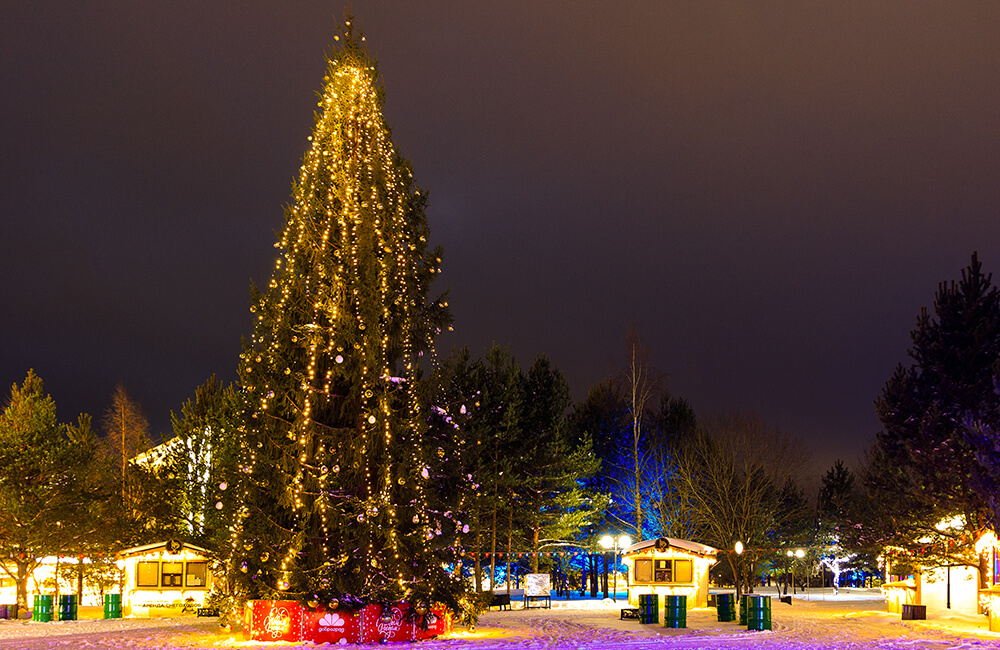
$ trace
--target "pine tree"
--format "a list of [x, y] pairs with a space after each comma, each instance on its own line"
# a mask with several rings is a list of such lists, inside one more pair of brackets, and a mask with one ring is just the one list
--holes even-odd
[[[878, 432], [864, 481], [871, 498], [885, 503], [883, 516], [893, 518], [881, 542], [921, 553], [926, 565], [966, 564], [980, 568], [982, 577], [986, 572], [986, 556], [978, 556], [968, 539], [988, 526], [991, 510], [975, 477], [981, 477], [982, 446], [974, 433], [1000, 425], [1000, 396], [995, 389], [994, 374], [1000, 358], [1000, 293], [974, 253], [959, 282], [941, 282], [935, 296], [933, 317], [925, 308], [919, 314], [908, 353], [914, 363], [906, 368], [900, 363], [875, 403], [883, 431]], [[943, 520], [956, 524], [946, 527], [939, 526]]]
[[171, 413], [172, 426], [175, 436], [168, 444], [168, 452], [165, 460], [172, 473], [180, 478], [177, 503], [178, 514], [183, 521], [184, 533], [194, 542], [213, 551], [228, 551], [228, 528], [234, 513], [224, 507], [229, 484], [234, 482], [233, 471], [238, 453], [233, 444], [234, 421], [239, 409], [239, 397], [234, 386], [223, 387], [214, 374], [201, 386], [196, 389], [194, 399], [183, 403], [180, 416]]
[[57, 423], [55, 401], [45, 394], [42, 379], [30, 370], [22, 385], [13, 384], [9, 399], [0, 415], [0, 513], [0, 571], [15, 581], [17, 604], [23, 608], [27, 606], [27, 590], [29, 577], [40, 564], [44, 556], [59, 554], [76, 547], [100, 525], [93, 508], [100, 496], [91, 479], [96, 457], [96, 439], [91, 430], [90, 416], [81, 415], [76, 426]]
[[233, 606], [245, 598], [280, 598], [347, 607], [404, 599], [421, 607], [437, 601], [458, 610], [462, 584], [443, 567], [457, 558], [454, 522], [443, 515], [448, 507], [436, 503], [440, 460], [431, 452], [426, 430], [429, 405], [420, 402], [420, 357], [432, 350], [433, 339], [450, 320], [445, 299], [428, 300], [429, 284], [439, 269], [441, 250], [429, 250], [425, 194], [416, 188], [409, 166], [395, 150], [382, 114], [383, 96], [376, 65], [347, 19], [338, 48], [330, 55], [315, 124], [277, 246], [281, 253], [266, 291], [254, 294], [255, 332], [241, 354], [240, 377], [246, 404], [241, 433], [245, 452], [240, 461], [244, 482], [231, 495], [239, 505], [234, 529], [232, 559]]

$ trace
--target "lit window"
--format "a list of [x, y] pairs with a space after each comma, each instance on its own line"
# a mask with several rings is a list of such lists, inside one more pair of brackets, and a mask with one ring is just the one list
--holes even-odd
[[207, 583], [207, 563], [202, 561], [197, 562], [187, 562], [186, 567], [186, 574], [185, 581], [187, 587], [205, 587]]
[[652, 560], [648, 559], [636, 559], [634, 562], [635, 582], [652, 582], [653, 579]]
[[678, 583], [689, 583], [693, 582], [693, 569], [691, 560], [683, 560], [679, 559], [674, 561], [674, 581]]
[[164, 587], [178, 587], [182, 586], [182, 582], [183, 562], [163, 562], [161, 566], [161, 585]]
[[138, 562], [136, 566], [136, 587], [159, 587], [159, 562]]

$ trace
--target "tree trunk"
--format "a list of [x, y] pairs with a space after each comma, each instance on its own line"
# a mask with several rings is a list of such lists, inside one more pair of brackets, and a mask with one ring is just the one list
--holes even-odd
[[593, 553], [589, 553], [588, 556], [589, 574], [590, 580], [590, 593], [591, 597], [596, 597], [599, 589], [599, 575], [597, 567], [598, 565], [596, 555]]
[[507, 537], [507, 549], [506, 572], [506, 579], [505, 581], [507, 586], [506, 590], [508, 595], [510, 594], [511, 586], [511, 563], [512, 541], [512, 528], [513, 506], [512, 504], [509, 510], [508, 532]]
[[497, 512], [496, 499], [494, 499], [492, 514], [491, 543], [490, 550], [490, 590], [494, 592], [494, 583], [496, 575], [496, 557], [497, 535]]
[[19, 611], [28, 610], [27, 597], [27, 587], [30, 574], [29, 567], [32, 561], [25, 559], [18, 559], [14, 561], [17, 570], [16, 589], [16, 600]]
[[474, 566], [474, 588], [476, 593], [480, 593], [482, 589], [481, 537], [481, 531], [478, 516], [475, 523], [476, 527], [476, 538]]
[[538, 552], [538, 547], [540, 535], [540, 520], [536, 519], [532, 534], [532, 552], [531, 569], [532, 573], [537, 573], [539, 561]]

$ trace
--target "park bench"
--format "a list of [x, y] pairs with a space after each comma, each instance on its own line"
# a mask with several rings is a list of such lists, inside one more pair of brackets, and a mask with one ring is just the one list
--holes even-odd
[[640, 610], [637, 608], [621, 608], [620, 615], [620, 620], [629, 619], [640, 619]]
[[505, 609], [509, 611], [511, 608], [511, 600], [509, 594], [493, 594], [489, 607], [489, 610], [496, 606], [503, 610]]
[[902, 604], [902, 620], [926, 620], [926, 606], [924, 605]]

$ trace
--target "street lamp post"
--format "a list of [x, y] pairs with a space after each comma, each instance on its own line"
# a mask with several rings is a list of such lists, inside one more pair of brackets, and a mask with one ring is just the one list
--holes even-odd
[[[788, 566], [791, 571], [791, 579], [793, 595], [795, 594], [794, 575], [793, 555], [793, 551], [789, 550], [787, 552], [788, 562]], [[789, 570], [786, 568], [786, 580], [785, 593], [787, 596], [787, 591]]]
[[[787, 555], [789, 559], [789, 563], [791, 567], [791, 572], [792, 592], [794, 596], [796, 593], [796, 586], [794, 580], [794, 563], [795, 559], [802, 559], [804, 556], [804, 550], [800, 548], [794, 551], [790, 550], [787, 551]], [[785, 593], [787, 596], [787, 585], [786, 583]]]
[[743, 541], [737, 540], [735, 543], [734, 548], [737, 558], [733, 565], [734, 571], [734, 581], [736, 584], [736, 590], [737, 594], [740, 594], [740, 580], [739, 561], [744, 549]]
[[126, 577], [125, 569], [126, 565], [126, 561], [122, 558], [118, 558], [115, 564], [119, 570], [119, 585], [120, 587], [119, 592], [122, 598], [122, 601], [124, 601], [124, 597]]
[[617, 583], [618, 561], [618, 554], [619, 548], [623, 549], [631, 544], [631, 538], [627, 535], [623, 535], [616, 537], [609, 535], [604, 535], [599, 542], [602, 547], [606, 549], [613, 549], [614, 557], [614, 563], [613, 570], [614, 574], [613, 601], [617, 603]]
[[[799, 547], [794, 554], [795, 558], [801, 560], [804, 556], [804, 550]], [[794, 574], [794, 562], [793, 565], [793, 570], [792, 574], [793, 580], [793, 595], [797, 592], [795, 591]]]

